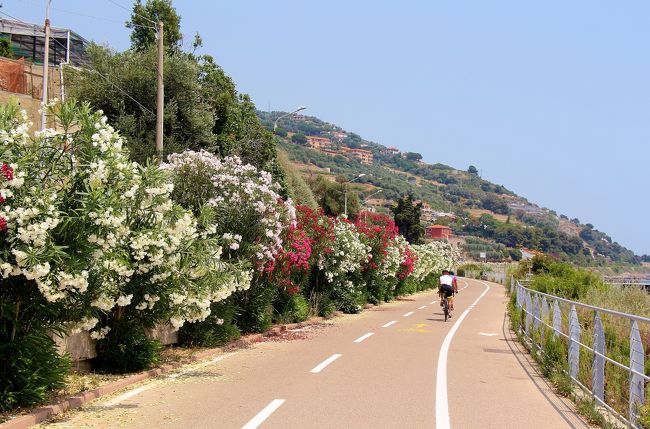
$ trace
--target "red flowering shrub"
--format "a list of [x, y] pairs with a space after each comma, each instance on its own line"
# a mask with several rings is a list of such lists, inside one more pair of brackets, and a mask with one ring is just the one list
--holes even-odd
[[358, 217], [355, 225], [357, 229], [365, 238], [367, 243], [371, 248], [371, 257], [364, 271], [371, 270], [377, 270], [381, 265], [387, 253], [387, 248], [391, 240], [395, 238], [398, 233], [398, 229], [392, 218], [387, 215], [373, 212], [361, 212]]
[[397, 276], [400, 280], [404, 280], [413, 272], [414, 266], [417, 260], [417, 256], [413, 249], [409, 246], [404, 247], [405, 258], [401, 265], [399, 272], [398, 270]]

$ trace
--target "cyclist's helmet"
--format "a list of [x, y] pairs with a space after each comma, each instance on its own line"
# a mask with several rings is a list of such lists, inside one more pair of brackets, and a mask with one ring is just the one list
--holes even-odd
[[449, 271], [449, 274], [453, 276], [454, 275], [455, 275], [454, 271]]

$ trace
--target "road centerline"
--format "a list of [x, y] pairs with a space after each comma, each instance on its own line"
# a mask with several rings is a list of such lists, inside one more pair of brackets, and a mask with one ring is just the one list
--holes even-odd
[[410, 312], [409, 312], [403, 315], [403, 317], [407, 317], [415, 313], [412, 311]]
[[355, 343], [359, 343], [363, 341], [373, 335], [375, 334], [371, 332], [372, 333], [367, 333], [365, 334], [353, 341]]
[[384, 328], [386, 328], [398, 322], [396, 321], [392, 321], [387, 323], [381, 326]]
[[334, 354], [328, 358], [315, 367], [309, 372], [314, 373], [318, 373], [320, 372], [326, 367], [337, 359], [343, 355], [340, 354]]
[[261, 424], [276, 410], [286, 401], [283, 399], [275, 399], [270, 403], [252, 419], [248, 423], [241, 428], [243, 429], [255, 429]]
[[427, 305], [423, 305], [418, 308], [419, 310], [423, 309], [427, 307]]

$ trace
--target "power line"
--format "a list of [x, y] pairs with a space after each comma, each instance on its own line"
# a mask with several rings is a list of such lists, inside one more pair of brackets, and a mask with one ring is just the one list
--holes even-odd
[[[107, 77], [95, 69], [89, 68], [86, 70], [97, 74], [105, 80], [116, 89], [139, 106], [142, 110], [154, 116], [156, 115], [136, 99], [133, 97], [126, 91], [113, 82]], [[0, 10], [0, 14], [4, 15], [21, 23], [30, 24], [4, 12]], [[55, 38], [49, 39], [52, 40], [66, 50], [69, 49]]]
[[[108, 22], [117, 23], [122, 23], [119, 21], [103, 17], [95, 16], [74, 11], [73, 11], [62, 9], [55, 7], [51, 7], [51, 11], [52, 10], [69, 14], [83, 17], [106, 21]], [[21, 0], [24, 2], [36, 3], [40, 3], [40, 1], [32, 0]]]
[[89, 71], [97, 74], [107, 81], [111, 85], [127, 97], [134, 102], [144, 111], [154, 116], [155, 116], [154, 112], [150, 110], [133, 97], [127, 92], [114, 83], [104, 75], [95, 69], [88, 69]]
[[148, 17], [144, 15], [136, 13], [132, 10], [120, 4], [113, 0], [106, 0], [109, 2], [120, 8], [125, 10], [128, 12], [134, 13], [135, 15], [139, 16], [147, 21], [151, 22], [155, 27], [158, 23], [152, 20]]

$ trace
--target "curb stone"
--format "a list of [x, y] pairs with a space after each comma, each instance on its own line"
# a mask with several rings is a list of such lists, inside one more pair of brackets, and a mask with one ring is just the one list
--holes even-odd
[[238, 345], [245, 346], [260, 342], [266, 337], [277, 336], [286, 331], [320, 323], [328, 319], [321, 317], [314, 317], [302, 322], [274, 326], [264, 333], [250, 334], [222, 347], [204, 350], [191, 357], [189, 361], [185, 361], [162, 365], [156, 368], [139, 373], [105, 384], [93, 389], [67, 398], [57, 403], [44, 406], [35, 409], [28, 414], [19, 416], [0, 424], [0, 429], [25, 429], [42, 422], [56, 415], [61, 414], [69, 410], [80, 408], [89, 402], [139, 382], [165, 374], [189, 364], [203, 360], [224, 352], [224, 348], [230, 345]]

